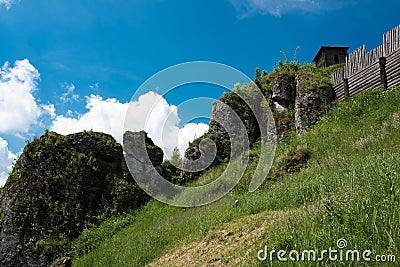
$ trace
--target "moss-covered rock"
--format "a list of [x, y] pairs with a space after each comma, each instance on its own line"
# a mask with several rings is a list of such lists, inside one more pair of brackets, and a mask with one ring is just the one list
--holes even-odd
[[295, 112], [296, 132], [300, 134], [320, 120], [328, 109], [330, 108], [334, 98], [334, 91], [331, 82], [329, 72], [310, 67], [304, 69], [297, 77], [297, 93], [295, 105]]
[[1, 241], [0, 248], [0, 266], [40, 266], [48, 264], [67, 241], [77, 237], [89, 222], [95, 222], [95, 218], [101, 214], [103, 218], [115, 213], [136, 207], [146, 202], [149, 198], [137, 185], [128, 171], [123, 157], [122, 148], [110, 135], [89, 131], [65, 136], [52, 132], [47, 132], [41, 137], [36, 139], [25, 147], [6, 183], [4, 189], [0, 195], [0, 217], [4, 218], [0, 234]]
[[[243, 152], [243, 148], [239, 151], [232, 151], [231, 140], [238, 140], [243, 141], [243, 145], [248, 142], [242, 140], [245, 136], [250, 144], [256, 142], [260, 136], [260, 128], [256, 117], [250, 107], [255, 108], [261, 108], [262, 102], [265, 98], [260, 99], [258, 93], [259, 87], [252, 83], [244, 86], [235, 85], [233, 91], [226, 93], [217, 101], [213, 105], [212, 111], [210, 116], [209, 131], [189, 144], [188, 148], [185, 152], [185, 157], [188, 161], [183, 160], [185, 170], [192, 170], [191, 165], [195, 165], [203, 170], [207, 169], [206, 166], [210, 167], [225, 162], [229, 161], [232, 156], [234, 158]], [[190, 181], [196, 178], [202, 171], [189, 172], [185, 171], [183, 175], [185, 181]], [[241, 147], [237, 143], [235, 147]], [[205, 140], [210, 140], [207, 142], [202, 142]], [[215, 149], [215, 158], [213, 153]], [[202, 155], [207, 153], [207, 156]]]
[[[186, 171], [182, 171], [182, 184], [195, 180], [201, 173], [204, 170], [208, 169], [209, 167], [217, 165], [229, 159], [231, 151], [231, 144], [227, 133], [218, 134], [210, 130], [204, 134], [200, 137], [189, 143], [189, 146], [185, 152], [183, 163], [183, 167]], [[195, 172], [194, 169], [202, 169]], [[203, 141], [208, 140], [208, 143]], [[215, 150], [215, 158], [214, 155], [214, 148]], [[214, 146], [210, 145], [214, 143]]]
[[284, 72], [277, 75], [274, 81], [272, 98], [274, 110], [279, 113], [287, 113], [289, 108], [293, 106], [296, 96], [296, 76], [292, 73], [288, 72]]

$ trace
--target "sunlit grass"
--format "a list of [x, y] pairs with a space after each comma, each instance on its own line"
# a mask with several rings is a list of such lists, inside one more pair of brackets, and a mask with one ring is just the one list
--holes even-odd
[[[276, 249], [312, 249], [321, 250], [335, 247], [337, 239], [346, 238], [349, 249], [371, 250], [374, 254], [396, 254], [400, 260], [400, 164], [399, 158], [400, 146], [400, 104], [400, 90], [385, 91], [371, 90], [358, 96], [336, 104], [323, 120], [299, 138], [293, 134], [278, 145], [274, 165], [263, 187], [251, 194], [247, 190], [251, 175], [256, 168], [257, 160], [250, 164], [240, 184], [224, 198], [207, 206], [186, 209], [172, 207], [153, 201], [139, 210], [123, 216], [110, 219], [99, 227], [85, 232], [75, 243], [76, 251], [91, 250], [88, 254], [74, 258], [73, 266], [143, 266], [153, 261], [153, 266], [206, 266], [212, 264], [234, 266], [264, 266], [268, 263], [257, 260], [257, 252], [267, 246]], [[297, 149], [308, 149], [312, 158], [299, 173], [280, 177], [278, 170], [288, 155]], [[272, 266], [378, 266], [392, 266], [371, 262], [325, 262], [289, 263], [272, 262]], [[205, 173], [195, 184], [203, 184], [219, 176], [223, 168], [218, 166]], [[237, 198], [240, 202], [239, 208], [231, 206]], [[258, 154], [256, 145], [252, 154]]]

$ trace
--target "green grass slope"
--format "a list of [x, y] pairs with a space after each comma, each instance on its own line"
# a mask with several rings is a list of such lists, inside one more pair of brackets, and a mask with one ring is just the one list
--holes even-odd
[[[400, 132], [400, 89], [390, 91], [370, 90], [341, 102], [337, 102], [322, 121], [300, 137], [293, 134], [278, 144], [273, 167], [264, 186], [253, 193], [247, 192], [247, 187], [257, 163], [257, 145], [252, 152], [252, 161], [239, 185], [224, 198], [207, 206], [195, 208], [176, 208], [154, 201], [137, 211], [108, 220], [98, 228], [88, 229], [74, 244], [75, 254], [73, 266], [278, 266], [396, 266], [396, 263], [369, 261], [330, 261], [327, 255], [320, 261], [279, 262], [275, 253], [273, 261], [259, 261], [256, 255], [267, 245], [269, 250], [314, 250], [337, 249], [337, 240], [346, 239], [347, 247], [343, 250], [371, 250], [371, 260], [375, 260], [376, 255], [395, 255], [400, 262]], [[280, 170], [290, 154], [298, 150], [305, 151], [312, 157], [296, 174], [283, 175]], [[203, 183], [214, 179], [222, 171], [224, 166], [217, 166], [206, 172], [197, 183]], [[238, 208], [231, 207], [236, 198], [241, 202]]]

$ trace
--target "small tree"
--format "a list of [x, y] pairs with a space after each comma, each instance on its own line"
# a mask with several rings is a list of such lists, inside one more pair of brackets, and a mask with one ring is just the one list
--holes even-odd
[[180, 168], [182, 164], [182, 158], [179, 150], [178, 147], [175, 147], [173, 150], [171, 157], [171, 158], [170, 162], [176, 167]]

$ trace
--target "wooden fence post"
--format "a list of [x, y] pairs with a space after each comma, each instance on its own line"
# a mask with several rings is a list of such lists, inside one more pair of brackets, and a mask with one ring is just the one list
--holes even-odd
[[344, 78], [343, 80], [344, 88], [343, 86], [344, 90], [344, 97], [350, 96], [349, 95], [349, 83], [347, 78]]
[[388, 84], [386, 70], [386, 57], [381, 57], [380, 59], [379, 57], [380, 74], [380, 79], [381, 85], [385, 90], [388, 89]]

